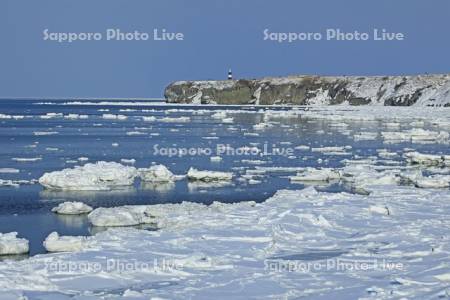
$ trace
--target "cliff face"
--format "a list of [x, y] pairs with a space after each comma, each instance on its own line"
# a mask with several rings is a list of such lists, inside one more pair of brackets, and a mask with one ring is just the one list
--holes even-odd
[[415, 105], [420, 106], [450, 106], [450, 75], [391, 76], [350, 77], [344, 76], [329, 77], [315, 76], [299, 76], [245, 80], [207, 81], [180, 81], [170, 84], [165, 91], [165, 98], [168, 103], [221, 104], [242, 104], [263, 105], [284, 104], [307, 105], [330, 105], [346, 103], [352, 105], [370, 105], [405, 106]]

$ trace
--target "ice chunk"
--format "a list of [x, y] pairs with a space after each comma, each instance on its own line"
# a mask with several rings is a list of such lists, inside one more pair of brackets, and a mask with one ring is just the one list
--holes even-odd
[[81, 115], [72, 113], [70, 114], [64, 115], [64, 118], [67, 119], [75, 120], [78, 119], [87, 119], [90, 117], [87, 115]]
[[402, 142], [424, 143], [431, 142], [443, 142], [447, 141], [449, 137], [449, 133], [442, 131], [439, 132], [420, 129], [412, 129], [408, 131], [381, 132], [382, 136], [385, 141], [389, 143]]
[[127, 118], [127, 116], [123, 115], [106, 114], [105, 114], [103, 114], [102, 117], [103, 119], [112, 120], [126, 120]]
[[131, 165], [136, 163], [136, 160], [134, 159], [121, 159], [121, 162], [125, 164], [131, 164]]
[[25, 184], [35, 184], [37, 181], [35, 179], [29, 180], [12, 180], [6, 179], [8, 180], [0, 179], [0, 186], [21, 187], [20, 186], [20, 185]]
[[369, 208], [369, 211], [372, 213], [382, 214], [387, 215], [391, 215], [391, 213], [388, 207], [386, 206], [375, 205], [371, 205]]
[[234, 119], [231, 117], [227, 118], [224, 118], [222, 119], [222, 123], [230, 124], [234, 122]]
[[92, 207], [81, 202], [63, 202], [65, 203], [60, 203], [58, 206], [53, 208], [52, 211], [53, 212], [60, 214], [72, 215], [83, 214], [91, 212], [93, 209]]
[[312, 181], [325, 182], [333, 180], [338, 180], [342, 177], [341, 176], [340, 172], [337, 170], [326, 168], [318, 169], [310, 168], [306, 168], [303, 172], [299, 172], [296, 176], [291, 176], [290, 179], [292, 181]]
[[272, 128], [274, 125], [270, 123], [260, 122], [262, 123], [260, 123], [253, 125], [253, 129], [256, 130], [264, 130], [270, 128]]
[[310, 149], [310, 147], [306, 145], [301, 145], [297, 146], [293, 149], [304, 151], [306, 151]]
[[171, 123], [186, 123], [191, 121], [189, 117], [164, 117], [159, 120], [160, 122]]
[[20, 162], [34, 162], [42, 160], [42, 158], [41, 157], [38, 157], [34, 158], [12, 158], [13, 161]]
[[61, 113], [57, 113], [49, 112], [51, 113], [46, 113], [46, 115], [41, 115], [40, 118], [43, 119], [50, 119], [54, 118], [63, 117], [63, 114]]
[[311, 148], [312, 153], [313, 152], [319, 152], [324, 154], [325, 155], [351, 155], [351, 153], [344, 152], [353, 148], [350, 146], [344, 146], [342, 147], [329, 147]]
[[450, 187], [450, 175], [433, 175], [429, 177], [423, 177], [419, 178], [414, 181], [415, 185], [420, 188], [446, 188]]
[[232, 179], [233, 174], [228, 172], [210, 171], [201, 171], [191, 167], [188, 171], [187, 176], [189, 180], [196, 180], [208, 182], [213, 181], [228, 181]]
[[58, 171], [46, 173], [39, 179], [39, 183], [48, 189], [59, 190], [109, 190], [114, 187], [127, 186], [132, 185], [137, 174], [136, 168], [129, 166], [125, 166], [115, 162], [107, 162], [101, 161], [94, 164], [90, 162], [82, 167], [78, 166], [72, 169], [65, 169]]
[[225, 111], [220, 111], [218, 112], [217, 112], [211, 115], [211, 118], [218, 119], [223, 119], [227, 118], [227, 115]]
[[151, 216], [147, 215], [145, 211], [147, 206], [121, 206], [123, 207], [103, 208], [98, 208], [91, 212], [88, 216], [89, 221], [95, 226], [106, 227], [128, 226], [132, 226], [141, 224], [146, 223], [152, 223]]
[[19, 173], [20, 171], [20, 170], [13, 168], [0, 168], [0, 173]]
[[17, 232], [12, 232], [8, 233], [0, 233], [0, 255], [14, 255], [28, 253], [29, 251], [29, 243], [27, 239], [17, 237]]
[[143, 168], [139, 169], [139, 173], [140, 177], [143, 181], [150, 182], [170, 182], [174, 180], [174, 176], [173, 174], [168, 168], [163, 165], [155, 165], [148, 168]]
[[8, 180], [0, 179], [0, 186], [18, 187], [21, 185], [17, 183], [16, 183], [12, 180]]
[[252, 179], [251, 178], [248, 182], [248, 184], [252, 185], [261, 184], [262, 182], [263, 181]]
[[59, 236], [57, 232], [52, 232], [48, 236], [43, 243], [43, 245], [48, 252], [69, 252], [80, 251], [86, 248], [88, 239], [83, 236]]
[[144, 122], [154, 122], [156, 121], [156, 117], [152, 116], [143, 116], [142, 119]]
[[353, 139], [356, 141], [376, 140], [378, 136], [378, 133], [374, 132], [359, 132], [353, 136]]
[[58, 134], [58, 132], [52, 131], [36, 131], [32, 133], [36, 136], [45, 136], [54, 135]]
[[450, 155], [441, 155], [425, 154], [417, 152], [409, 152], [404, 154], [404, 156], [410, 164], [420, 164], [432, 166], [450, 166]]

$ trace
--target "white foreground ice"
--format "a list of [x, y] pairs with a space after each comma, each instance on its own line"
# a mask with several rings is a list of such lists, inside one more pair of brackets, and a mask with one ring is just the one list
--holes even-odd
[[[450, 193], [442, 190], [417, 189], [411, 186], [379, 185], [372, 188], [371, 195], [319, 192], [311, 187], [300, 191], [290, 190], [280, 191], [263, 203], [244, 202], [235, 204], [215, 203], [209, 206], [192, 203], [129, 207], [128, 211], [152, 221], [161, 229], [157, 231], [138, 230], [133, 228], [117, 228], [98, 233], [92, 239], [95, 247], [81, 247], [79, 252], [39, 255], [23, 261], [7, 261], [0, 264], [0, 295], [59, 297], [118, 299], [127, 295], [134, 295], [138, 299], [158, 298], [180, 299], [193, 298], [197, 299], [228, 298], [257, 299], [325, 298], [346, 299], [438, 298], [447, 296], [450, 277], [448, 263], [450, 256], [450, 238], [445, 234], [450, 228]], [[111, 220], [124, 216], [117, 210], [124, 207], [108, 209]], [[51, 236], [53, 240], [60, 241], [60, 237]]]
[[89, 163], [83, 166], [78, 166], [72, 169], [65, 169], [44, 174], [39, 180], [39, 183], [48, 189], [59, 190], [109, 190], [114, 187], [127, 186], [132, 185], [137, 174], [136, 168], [129, 166], [125, 166], [121, 164], [113, 162], [107, 162], [101, 161], [94, 164]]
[[142, 224], [148, 224], [153, 222], [152, 216], [148, 214], [146, 206], [121, 206], [123, 207], [103, 208], [98, 208], [91, 212], [88, 216], [89, 221], [95, 226], [103, 227], [132, 226]]
[[92, 207], [81, 202], [63, 202], [58, 205], [58, 206], [53, 208], [52, 211], [53, 212], [60, 214], [71, 215], [75, 215], [88, 213], [92, 211], [93, 209]]
[[44, 240], [43, 244], [44, 248], [49, 252], [69, 252], [80, 251], [87, 247], [90, 237], [78, 236], [59, 236], [58, 232], [53, 232]]
[[[0, 255], [16, 255], [21, 254], [28, 253], [29, 249], [29, 243], [27, 239], [17, 237], [17, 232], [11, 232], [9, 233], [0, 233]], [[1, 275], [0, 278], [1, 280]]]

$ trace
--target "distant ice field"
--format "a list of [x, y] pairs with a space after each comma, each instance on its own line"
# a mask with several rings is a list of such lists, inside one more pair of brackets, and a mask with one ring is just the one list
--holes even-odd
[[[30, 255], [46, 252], [41, 243], [50, 232], [57, 231], [62, 235], [89, 235], [96, 232], [84, 216], [57, 216], [50, 209], [65, 201], [81, 201], [95, 208], [140, 204], [180, 203], [184, 201], [210, 204], [216, 201], [227, 203], [246, 201], [262, 202], [282, 189], [298, 190], [313, 184], [307, 180], [291, 180], [295, 175], [306, 168], [343, 168], [349, 160], [370, 160], [375, 166], [402, 167], [408, 166], [403, 154], [412, 151], [449, 156], [448, 134], [450, 127], [449, 109], [428, 109], [392, 108], [388, 115], [385, 107], [351, 107], [345, 106], [308, 108], [300, 107], [263, 107], [168, 105], [155, 101], [83, 101], [1, 100], [0, 105], [0, 232], [18, 231], [19, 235], [30, 240]], [[149, 184], [138, 180], [131, 186], [117, 188], [109, 191], [69, 191], [44, 189], [37, 181], [43, 174], [99, 161], [116, 162], [138, 168], [147, 168], [153, 164], [163, 164], [176, 175], [185, 175], [190, 167], [202, 170], [233, 172], [233, 179], [229, 182], [195, 182], [183, 179], [170, 184]], [[314, 184], [318, 190], [330, 192], [349, 191], [339, 180], [326, 180], [320, 184]]]

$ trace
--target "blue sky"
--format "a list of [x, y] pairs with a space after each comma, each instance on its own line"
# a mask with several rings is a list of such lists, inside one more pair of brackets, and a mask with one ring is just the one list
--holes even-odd
[[[165, 86], [174, 80], [207, 79], [225, 79], [228, 67], [232, 68], [236, 77], [242, 78], [299, 74], [348, 75], [371, 75], [437, 73], [450, 73], [449, 49], [450, 45], [450, 0], [423, 1], [409, 0], [346, 1], [330, 0], [272, 0], [191, 0], [95, 0], [42, 0], [38, 1], [2, 0], [0, 4], [0, 97], [161, 97]], [[184, 32], [184, 41], [172, 42], [140, 41], [115, 42], [107, 41], [60, 43], [43, 40], [43, 31], [46, 27], [51, 32], [104, 32], [108, 28], [119, 28], [124, 31], [152, 32], [154, 28], [164, 28], [169, 31]], [[383, 28], [393, 32], [403, 32], [407, 38], [403, 41], [307, 41], [281, 44], [263, 40], [263, 31], [267, 28], [274, 32], [322, 32], [328, 28], [340, 28], [344, 31], [372, 32], [373, 28]]]

